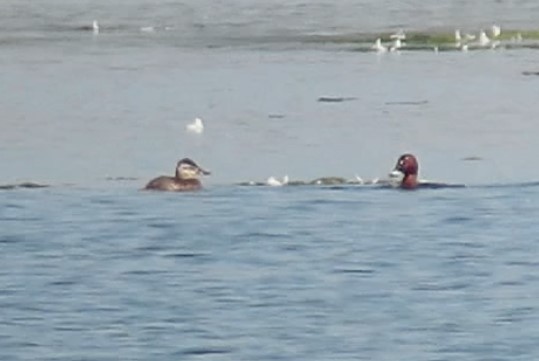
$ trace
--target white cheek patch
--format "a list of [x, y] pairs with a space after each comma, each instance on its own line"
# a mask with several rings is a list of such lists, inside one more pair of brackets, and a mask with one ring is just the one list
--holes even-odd
[[198, 173], [198, 169], [195, 167], [188, 165], [181, 165], [180, 168], [180, 173], [181, 173], [183, 178], [196, 178]]

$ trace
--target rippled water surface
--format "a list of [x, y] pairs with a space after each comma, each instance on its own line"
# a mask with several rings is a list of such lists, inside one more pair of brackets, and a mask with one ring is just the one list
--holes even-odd
[[[5, 1], [0, 6], [0, 186], [34, 181], [50, 188], [0, 188], [0, 360], [536, 360], [539, 356], [538, 261], [539, 169], [535, 164], [539, 150], [537, 52], [533, 47], [488, 47], [467, 51], [406, 50], [379, 54], [337, 42], [312, 41], [312, 35], [390, 32], [400, 28], [422, 32], [489, 29], [492, 24], [519, 30], [535, 29], [537, 1], [379, 1], [308, 2], [196, 1], [40, 1]], [[402, 152], [416, 153], [423, 178], [469, 185], [465, 188], [404, 191], [366, 186], [242, 187], [238, 183], [288, 175], [291, 180], [309, 180], [323, 176], [384, 178]], [[161, 174], [172, 174], [177, 160], [188, 155], [212, 172], [202, 192], [186, 194], [140, 192], [147, 180]], [[187, 133], [185, 125], [200, 116], [206, 125], [203, 134]], [[84, 28], [99, 20], [99, 34]]]
[[538, 322], [537, 229], [539, 190], [538, 186], [455, 189], [409, 192], [356, 187], [332, 188], [311, 187], [282, 188], [220, 187], [189, 195], [145, 193], [132, 190], [98, 190], [74, 189], [22, 190], [2, 193], [0, 215], [2, 219], [0, 293], [2, 359], [105, 360], [117, 358], [139, 360], [151, 358], [169, 359], [252, 360], [403, 359], [532, 360], [538, 353]]

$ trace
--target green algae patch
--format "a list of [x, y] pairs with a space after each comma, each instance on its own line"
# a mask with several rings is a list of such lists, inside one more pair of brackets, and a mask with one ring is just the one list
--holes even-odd
[[[455, 50], [459, 46], [467, 44], [471, 48], [484, 48], [489, 45], [479, 45], [478, 41], [480, 30], [472, 32], [461, 32], [462, 41], [457, 41], [455, 37], [455, 30], [431, 30], [429, 31], [413, 31], [405, 32], [405, 38], [401, 50], [431, 50], [434, 48], [441, 51], [448, 50]], [[349, 45], [360, 51], [370, 50], [377, 39], [381, 39], [382, 43], [386, 46], [392, 46], [394, 32], [382, 32], [380, 33], [363, 33], [343, 34], [321, 35], [311, 35], [304, 39], [308, 42]], [[530, 48], [535, 49], [539, 48], [539, 30], [527, 29], [502, 29], [499, 36], [493, 37], [490, 28], [484, 31], [490, 40], [490, 45], [503, 46], [510, 48]]]

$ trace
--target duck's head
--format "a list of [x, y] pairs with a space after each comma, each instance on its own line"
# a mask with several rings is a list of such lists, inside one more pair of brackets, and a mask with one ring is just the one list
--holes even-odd
[[390, 174], [391, 183], [396, 186], [404, 188], [415, 188], [417, 185], [418, 167], [419, 169], [417, 158], [413, 155], [408, 153], [400, 156], [393, 170]]
[[176, 169], [176, 178], [183, 179], [198, 179], [202, 175], [209, 175], [210, 172], [202, 168], [192, 160], [189, 158], [185, 158], [178, 161]]
[[411, 154], [405, 154], [400, 156], [395, 166], [394, 170], [399, 171], [405, 176], [410, 175], [417, 175], [419, 166], [418, 167], [418, 162], [415, 156]]

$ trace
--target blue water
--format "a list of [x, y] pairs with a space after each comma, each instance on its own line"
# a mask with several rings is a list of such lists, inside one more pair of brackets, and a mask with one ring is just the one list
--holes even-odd
[[[536, 361], [539, 357], [539, 281], [537, 275], [539, 197], [537, 77], [521, 73], [537, 71], [537, 50], [532, 47], [487, 47], [467, 52], [419, 50], [380, 54], [337, 42], [313, 41], [313, 36], [389, 32], [397, 29], [452, 32], [455, 28], [474, 33], [498, 23], [504, 29], [535, 29], [538, 1], [341, 1], [174, 1], [42, 0], [4, 0], [0, 10], [0, 185], [36, 182], [50, 188], [0, 189], [0, 360], [430, 360]], [[384, 178], [404, 151], [418, 155], [421, 178], [469, 185], [465, 188], [402, 191], [365, 186], [323, 187], [241, 187], [238, 182], [264, 181], [271, 176], [307, 181], [324, 176]], [[183, 194], [142, 192], [141, 187], [159, 174], [172, 174], [177, 160], [188, 156], [212, 171], [201, 192]], [[189, 134], [184, 127], [197, 116], [205, 120], [204, 134]], [[100, 24], [99, 34], [80, 29], [96, 19]], [[329, 103], [317, 101], [322, 97], [343, 97], [349, 101]]]
[[412, 192], [355, 187], [332, 188], [314, 187], [263, 188], [255, 187], [220, 187], [193, 194], [148, 193], [130, 189], [110, 190], [65, 189], [20, 190], [1, 193], [0, 282], [0, 358], [7, 360], [109, 360], [113, 359], [212, 360], [384, 360], [405, 359], [428, 360], [534, 360], [539, 354], [538, 314], [539, 280], [536, 274], [538, 245], [537, 229], [539, 186], [518, 186], [428, 190]]

